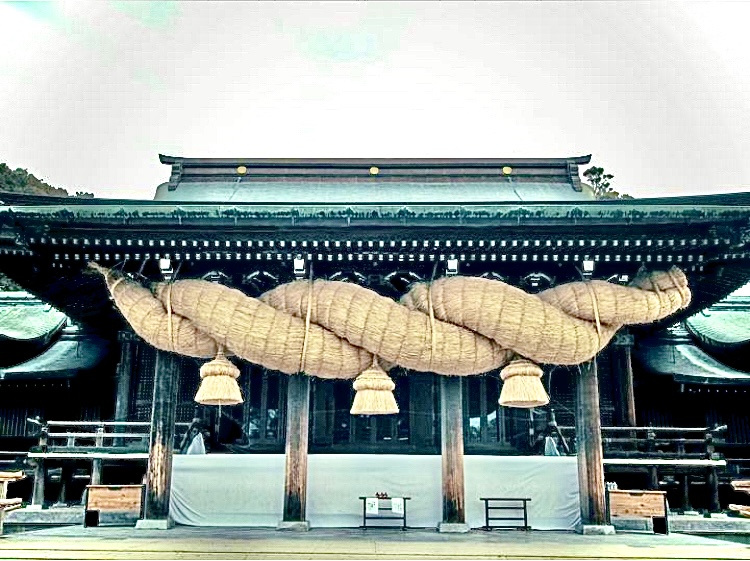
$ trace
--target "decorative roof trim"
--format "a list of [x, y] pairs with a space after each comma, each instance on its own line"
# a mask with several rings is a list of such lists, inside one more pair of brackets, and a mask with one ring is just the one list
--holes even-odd
[[248, 167], [313, 168], [357, 168], [375, 166], [432, 168], [471, 167], [482, 168], [508, 165], [518, 167], [558, 167], [573, 164], [586, 164], [590, 162], [591, 155], [562, 158], [406, 158], [192, 158], [178, 157], [159, 154], [161, 164], [205, 167], [239, 165]]

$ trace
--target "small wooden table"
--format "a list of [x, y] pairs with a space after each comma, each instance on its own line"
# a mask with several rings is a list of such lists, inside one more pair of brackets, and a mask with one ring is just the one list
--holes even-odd
[[370, 526], [370, 528], [377, 527], [377, 528], [398, 527], [404, 531], [407, 529], [407, 510], [406, 506], [411, 497], [398, 497], [378, 498], [378, 511], [384, 510], [393, 512], [392, 503], [393, 499], [402, 499], [404, 508], [402, 516], [394, 516], [368, 515], [367, 510], [367, 499], [374, 499], [377, 497], [366, 497], [362, 496], [358, 498], [363, 501], [363, 522], [361, 526], [362, 529], [368, 529], [367, 520], [399, 520], [402, 522], [400, 526]]
[[[531, 501], [531, 498], [479, 498], [484, 501], [485, 513], [485, 524], [483, 529], [487, 530], [498, 529], [514, 529], [527, 531], [532, 529], [528, 524], [527, 503]], [[508, 511], [523, 512], [523, 516], [501, 516], [503, 517], [490, 516], [491, 512], [496, 510], [503, 511]], [[491, 524], [491, 521], [518, 522], [522, 522], [522, 525], [516, 524], [503, 524], [501, 525]], [[490, 503], [502, 503], [499, 505], [495, 505]]]
[[143, 517], [145, 485], [88, 485], [87, 488], [84, 517], [84, 526], [99, 526], [99, 513], [106, 513], [128, 515], [139, 518]]

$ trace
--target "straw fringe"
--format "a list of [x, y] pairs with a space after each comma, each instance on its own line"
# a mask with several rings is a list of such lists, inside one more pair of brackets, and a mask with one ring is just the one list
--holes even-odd
[[369, 415], [392, 414], [398, 413], [399, 409], [392, 392], [395, 388], [395, 382], [374, 362], [372, 366], [360, 374], [352, 384], [356, 392], [350, 413], [356, 415]]
[[221, 348], [213, 360], [201, 366], [200, 371], [201, 383], [194, 399], [199, 403], [205, 405], [235, 405], [243, 402], [237, 379], [240, 374], [239, 369], [226, 358]]
[[519, 408], [531, 408], [546, 405], [550, 401], [540, 379], [544, 372], [539, 366], [525, 359], [518, 359], [505, 366], [500, 374], [504, 382], [499, 401], [500, 405]]
[[224, 376], [213, 376], [202, 379], [194, 400], [203, 405], [236, 405], [243, 402], [240, 390], [237, 382], [235, 378]]

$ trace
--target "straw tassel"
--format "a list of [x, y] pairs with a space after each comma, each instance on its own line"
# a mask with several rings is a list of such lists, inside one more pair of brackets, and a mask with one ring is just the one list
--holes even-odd
[[372, 366], [360, 373], [352, 384], [356, 392], [350, 413], [354, 415], [383, 415], [400, 413], [393, 393], [395, 383], [374, 359]]
[[219, 350], [215, 358], [211, 361], [201, 366], [200, 371], [201, 381], [200, 386], [194, 398], [196, 402], [205, 405], [236, 405], [242, 403], [243, 399], [237, 381], [241, 371], [225, 357], [223, 350]]
[[549, 403], [549, 398], [541, 382], [542, 370], [539, 366], [526, 359], [516, 359], [503, 368], [500, 374], [504, 382], [499, 401], [500, 405], [519, 408], [530, 408], [543, 406]]

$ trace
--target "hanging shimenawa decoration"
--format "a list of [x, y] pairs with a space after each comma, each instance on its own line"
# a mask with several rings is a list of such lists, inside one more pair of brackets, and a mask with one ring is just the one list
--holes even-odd
[[219, 350], [215, 358], [211, 361], [202, 365], [200, 369], [201, 382], [194, 399], [197, 403], [205, 405], [236, 405], [244, 402], [237, 382], [240, 372], [238, 368], [224, 356], [223, 350]]
[[499, 400], [500, 405], [519, 408], [531, 408], [545, 405], [549, 402], [549, 398], [540, 380], [544, 372], [538, 365], [524, 359], [518, 359], [512, 361], [501, 370], [500, 377], [504, 381]]
[[575, 365], [593, 359], [623, 325], [652, 323], [688, 306], [691, 296], [685, 275], [679, 268], [639, 275], [628, 287], [598, 280], [571, 282], [532, 295], [495, 279], [453, 276], [414, 285], [399, 303], [353, 283], [322, 280], [300, 280], [281, 285], [254, 299], [240, 291], [211, 282], [190, 279], [152, 285], [150, 289], [111, 270], [91, 264], [104, 278], [118, 308], [137, 334], [156, 348], [190, 356], [208, 358], [217, 356], [221, 350], [264, 367], [289, 374], [301, 372], [327, 379], [353, 379], [358, 393], [351, 411], [355, 414], [387, 414], [396, 412], [392, 381], [379, 365], [400, 366], [406, 369], [454, 376], [481, 374], [505, 367], [500, 373], [504, 381], [500, 404], [528, 408], [544, 405], [550, 401], [542, 385], [540, 364]]
[[356, 392], [351, 409], [349, 414], [360, 415], [398, 414], [399, 409], [393, 394], [395, 384], [385, 371], [374, 360], [373, 364], [367, 369], [357, 376], [352, 385]]

